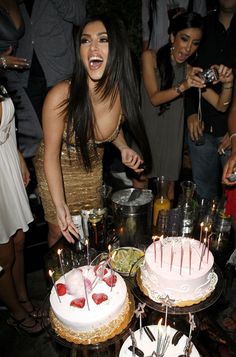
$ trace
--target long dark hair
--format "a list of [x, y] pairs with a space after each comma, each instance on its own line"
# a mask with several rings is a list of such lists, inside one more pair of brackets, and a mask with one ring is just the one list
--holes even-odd
[[88, 147], [88, 139], [92, 139], [94, 151], [96, 154], [96, 146], [94, 141], [93, 122], [94, 115], [88, 88], [87, 77], [87, 73], [80, 55], [80, 50], [81, 36], [84, 28], [89, 22], [101, 21], [104, 25], [107, 31], [109, 44], [109, 52], [107, 64], [103, 75], [96, 85], [96, 90], [102, 99], [111, 98], [111, 106], [119, 93], [122, 109], [122, 113], [126, 119], [127, 127], [132, 137], [140, 149], [146, 165], [150, 167], [150, 154], [148, 142], [143, 125], [139, 104], [139, 99], [138, 84], [131, 59], [131, 55], [127, 40], [127, 34], [123, 22], [115, 17], [110, 18], [106, 15], [100, 15], [88, 19], [84, 22], [76, 36], [76, 61], [71, 81], [68, 103], [66, 107], [67, 119], [67, 145], [69, 146], [73, 135], [75, 139], [75, 144], [79, 158], [81, 154], [84, 167], [89, 171], [91, 168], [91, 164]]
[[[157, 55], [157, 65], [160, 73], [161, 81], [161, 89], [167, 89], [172, 86], [174, 77], [174, 73], [171, 61], [171, 56], [170, 54], [171, 50], [171, 46], [170, 42], [165, 45], [158, 50]], [[185, 12], [175, 17], [171, 20], [170, 25], [168, 31], [169, 35], [173, 34], [175, 37], [178, 32], [188, 28], [194, 28], [203, 29], [203, 20], [202, 16], [196, 13], [192, 12], [191, 13]]]

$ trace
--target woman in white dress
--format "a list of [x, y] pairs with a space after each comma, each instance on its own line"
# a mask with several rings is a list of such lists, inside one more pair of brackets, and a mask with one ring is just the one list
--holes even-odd
[[25, 188], [30, 180], [28, 171], [22, 155], [17, 150], [15, 130], [14, 107], [4, 88], [0, 85], [0, 185], [0, 265], [3, 269], [0, 273], [0, 299], [8, 308], [11, 314], [8, 323], [29, 333], [36, 333], [42, 330], [41, 326], [34, 317], [34, 309], [28, 297], [24, 277], [24, 233], [29, 229], [28, 224], [33, 220]]

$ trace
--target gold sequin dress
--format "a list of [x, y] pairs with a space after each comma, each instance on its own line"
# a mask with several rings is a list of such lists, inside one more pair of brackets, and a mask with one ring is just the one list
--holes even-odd
[[[91, 171], [85, 171], [82, 160], [79, 160], [75, 149], [72, 144], [70, 147], [70, 157], [68, 154], [68, 149], [64, 139], [63, 140], [61, 151], [61, 164], [64, 186], [64, 190], [66, 198], [66, 202], [69, 208], [71, 215], [75, 215], [79, 213], [81, 209], [89, 210], [90, 209], [99, 207], [101, 202], [101, 198], [98, 192], [102, 185], [103, 170], [102, 163], [104, 150], [102, 144], [106, 142], [111, 142], [118, 136], [122, 120], [122, 114], [119, 119], [117, 127], [111, 136], [101, 142], [96, 142], [97, 148], [97, 155], [94, 151], [92, 143], [89, 143], [89, 152], [91, 163]], [[42, 141], [37, 152], [34, 162], [38, 185], [38, 189], [44, 211], [44, 216], [46, 221], [52, 223], [57, 224], [56, 211], [50, 194], [45, 175], [43, 162], [44, 158], [44, 143]]]

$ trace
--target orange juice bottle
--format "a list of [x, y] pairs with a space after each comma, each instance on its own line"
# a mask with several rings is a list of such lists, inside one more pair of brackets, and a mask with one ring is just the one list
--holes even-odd
[[163, 175], [159, 178], [158, 176], [157, 181], [157, 194], [154, 200], [153, 211], [153, 226], [155, 226], [157, 225], [159, 212], [162, 210], [166, 210], [170, 209], [170, 201], [167, 197], [166, 192], [166, 183]]

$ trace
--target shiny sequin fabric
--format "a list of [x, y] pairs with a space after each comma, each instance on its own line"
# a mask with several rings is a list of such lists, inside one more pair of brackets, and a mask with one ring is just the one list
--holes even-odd
[[[70, 146], [70, 155], [68, 155], [68, 150], [64, 141], [63, 143], [61, 153], [61, 164], [64, 183], [64, 188], [66, 197], [66, 201], [72, 216], [78, 214], [81, 209], [85, 209], [98, 208], [100, 205], [100, 195], [97, 193], [102, 184], [102, 168], [103, 148], [100, 146], [97, 147], [97, 156], [94, 151], [93, 146], [89, 146], [89, 150], [92, 166], [91, 171], [86, 171], [83, 166], [83, 163], [79, 161], [78, 156], [74, 147]], [[43, 166], [44, 148], [43, 141], [40, 146], [34, 161], [38, 184], [38, 188], [44, 210], [45, 220], [51, 223], [57, 224], [56, 213], [47, 184]]]

